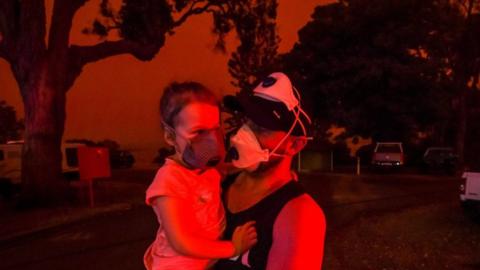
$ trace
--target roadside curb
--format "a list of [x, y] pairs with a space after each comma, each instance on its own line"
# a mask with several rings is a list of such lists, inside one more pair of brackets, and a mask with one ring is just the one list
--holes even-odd
[[79, 213], [72, 213], [72, 215], [66, 215], [58, 217], [51, 221], [31, 229], [27, 229], [12, 233], [5, 233], [5, 235], [0, 235], [0, 245], [4, 245], [19, 239], [33, 235], [39, 233], [57, 228], [62, 226], [69, 225], [73, 224], [99, 216], [104, 214], [129, 210], [140, 205], [133, 203], [117, 203], [115, 204], [106, 206], [102, 206], [94, 208], [85, 208], [79, 209], [83, 212]]
[[393, 181], [391, 180], [408, 181], [423, 181], [427, 182], [448, 181], [455, 181], [461, 178], [460, 176], [436, 175], [409, 174], [382, 174], [366, 173], [359, 175], [354, 174], [356, 173], [334, 172], [316, 172], [302, 171], [298, 173], [300, 175], [321, 176], [348, 177], [361, 180], [367, 178], [374, 181], [382, 180]]

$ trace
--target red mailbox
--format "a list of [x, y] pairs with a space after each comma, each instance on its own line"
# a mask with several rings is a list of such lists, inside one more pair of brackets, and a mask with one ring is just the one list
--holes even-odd
[[81, 179], [88, 182], [90, 207], [94, 207], [94, 199], [93, 180], [96, 178], [111, 177], [111, 172], [109, 156], [109, 149], [102, 147], [91, 147], [83, 146], [78, 148], [77, 152], [80, 176], [80, 180]]
[[107, 148], [101, 147], [83, 147], [78, 147], [78, 155], [80, 178], [83, 180], [91, 180], [95, 178], [102, 178], [111, 176], [110, 162], [109, 157], [109, 152]]

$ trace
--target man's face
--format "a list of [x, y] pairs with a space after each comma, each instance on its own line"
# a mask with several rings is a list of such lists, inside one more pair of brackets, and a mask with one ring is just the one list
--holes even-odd
[[[250, 127], [257, 139], [262, 149], [268, 149], [270, 152], [276, 148], [275, 153], [276, 154], [284, 155], [289, 144], [290, 138], [285, 139], [282, 143], [282, 141], [288, 133], [281, 131], [274, 131], [266, 129], [257, 125], [251, 120], [247, 120], [246, 124]], [[249, 173], [261, 175], [265, 173], [274, 168], [283, 160], [284, 156], [270, 155], [268, 162], [261, 162], [255, 170]], [[281, 143], [281, 144], [277, 149], [276, 147]]]
[[284, 131], [273, 131], [259, 126], [252, 121], [248, 119], [244, 123], [230, 139], [231, 148], [230, 154], [233, 166], [243, 169], [248, 172], [257, 174], [264, 173], [268, 170], [277, 167], [285, 161], [290, 162], [292, 157], [302, 149], [306, 142], [306, 138], [294, 136], [286, 136], [289, 134]]
[[[246, 123], [254, 133], [260, 145], [263, 149], [267, 149], [270, 151], [274, 150], [282, 140], [288, 133], [281, 131], [275, 131], [269, 130], [259, 126], [252, 121], [247, 119]], [[276, 151], [276, 154], [282, 154], [285, 152], [285, 148], [288, 144], [290, 138], [287, 138], [279, 147]]]

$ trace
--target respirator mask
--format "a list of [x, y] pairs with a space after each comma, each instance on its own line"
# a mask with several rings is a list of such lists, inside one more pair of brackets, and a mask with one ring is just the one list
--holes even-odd
[[175, 135], [180, 137], [187, 142], [185, 147], [181, 156], [183, 162], [192, 169], [199, 169], [203, 170], [208, 168], [215, 167], [223, 158], [225, 154], [224, 141], [220, 128], [206, 131], [201, 133], [190, 139], [188, 139], [176, 133], [174, 129], [167, 124], [163, 123], [166, 129], [167, 129]]

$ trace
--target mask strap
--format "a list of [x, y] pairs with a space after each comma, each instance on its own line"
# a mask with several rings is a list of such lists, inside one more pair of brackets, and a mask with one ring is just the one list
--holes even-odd
[[[308, 115], [300, 106], [299, 104], [297, 107], [301, 114], [302, 113], [304, 115], [309, 123], [312, 123], [311, 119]], [[294, 93], [295, 93], [299, 102], [300, 105], [301, 97], [298, 90], [294, 85], [293, 87]]]
[[310, 118], [306, 112], [301, 108], [299, 106], [298, 110], [299, 108], [300, 113], [302, 113], [310, 124], [312, 123], [311, 119]]
[[294, 95], [295, 93], [297, 100], [298, 98], [298, 100], [300, 104], [301, 98], [301, 97], [298, 90], [295, 86], [292, 86], [292, 87], [294, 91]]
[[[284, 156], [280, 154], [276, 154], [275, 152], [291, 134], [296, 126], [297, 123], [299, 123], [302, 129], [304, 136], [307, 136], [307, 134], [305, 126], [301, 120], [300, 119], [300, 114], [304, 115], [308, 122], [311, 123], [311, 120], [307, 113], [303, 110], [300, 106], [301, 97], [298, 90], [293, 86], [294, 87], [292, 87], [297, 98], [299, 103], [298, 104], [294, 109], [293, 107], [293, 112], [295, 116], [295, 120], [291, 127], [287, 133], [277, 145], [270, 153], [270, 155], [279, 156]], [[312, 139], [308, 137], [307, 137], [307, 139]]]
[[302, 128], [303, 133], [306, 137], [306, 133], [307, 134], [305, 126], [301, 120], [299, 118], [300, 118], [300, 110], [302, 109], [298, 108], [297, 110], [299, 111], [295, 112], [294, 111], [296, 118], [297, 118], [299, 119], [298, 124], [299, 123], [301, 128]]
[[[298, 122], [302, 123], [301, 122], [299, 118], [299, 113], [294, 111], [294, 115], [296, 116], [295, 120], [291, 127], [287, 133], [277, 145], [270, 153], [270, 155], [280, 156], [284, 156], [283, 155], [277, 154], [275, 152], [283, 143], [290, 135], [293, 130], [296, 126], [297, 121]], [[303, 124], [302, 125], [303, 127]]]
[[295, 94], [298, 101], [298, 106], [296, 106], [297, 111], [296, 112], [294, 107], [294, 113], [296, 117], [300, 121], [298, 121], [301, 126], [303, 132], [306, 137], [307, 133], [304, 123], [299, 119], [301, 114], [307, 119], [308, 123], [312, 124], [311, 123], [311, 120], [307, 113], [301, 108], [301, 96], [298, 90], [295, 86], [292, 86], [294, 93]]

